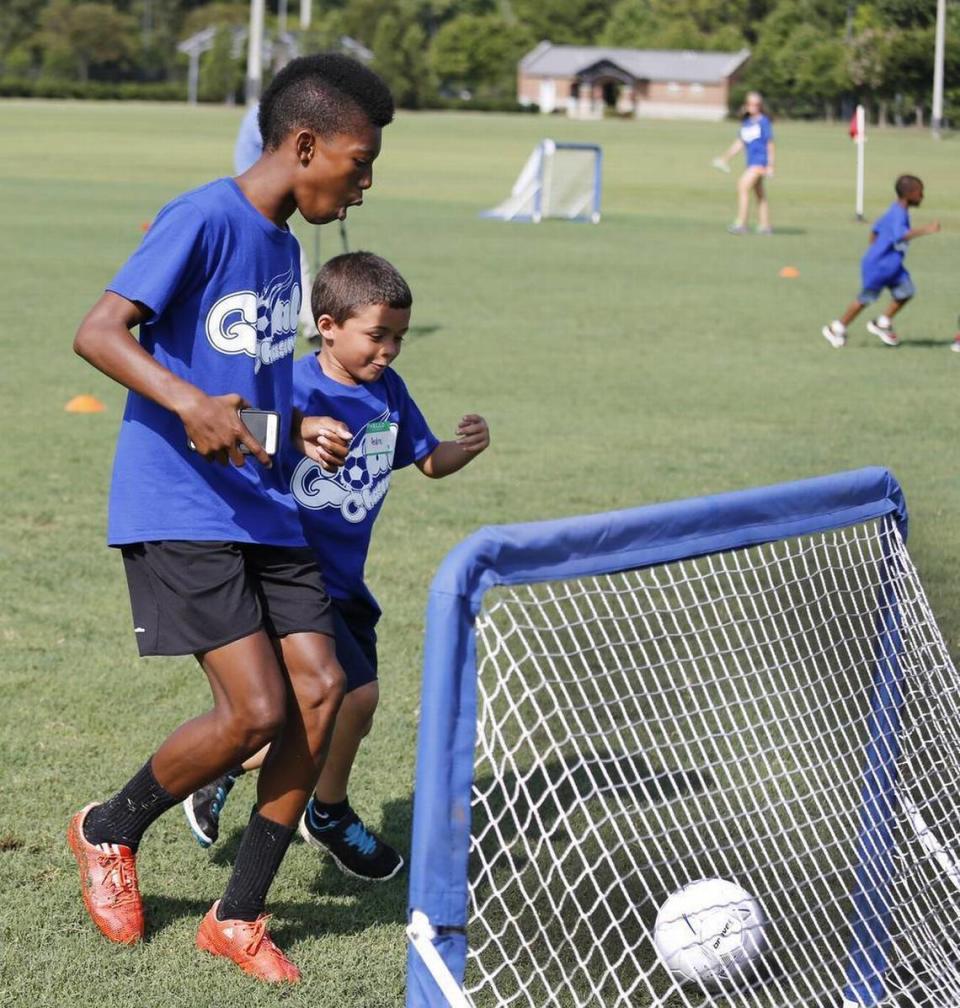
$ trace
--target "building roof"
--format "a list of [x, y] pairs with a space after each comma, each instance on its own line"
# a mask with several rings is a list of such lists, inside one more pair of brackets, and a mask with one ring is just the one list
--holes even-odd
[[524, 73], [535, 76], [558, 77], [572, 77], [602, 61], [609, 61], [639, 80], [709, 83], [718, 83], [725, 80], [745, 63], [751, 53], [746, 48], [736, 53], [675, 50], [649, 50], [625, 49], [591, 46], [555, 45], [548, 41], [542, 41], [521, 59], [519, 66]]

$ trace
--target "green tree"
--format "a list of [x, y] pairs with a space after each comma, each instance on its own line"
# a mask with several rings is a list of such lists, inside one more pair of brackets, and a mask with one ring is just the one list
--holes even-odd
[[509, 97], [515, 94], [516, 69], [519, 58], [534, 45], [534, 39], [527, 26], [508, 22], [499, 14], [480, 15], [462, 14], [442, 27], [433, 40], [431, 55], [434, 70], [443, 84], [456, 89], [467, 88], [477, 94], [488, 97]]
[[88, 80], [92, 71], [114, 69], [123, 65], [136, 49], [133, 22], [129, 16], [121, 13], [108, 4], [92, 2], [73, 4], [58, 0], [46, 7], [41, 16], [40, 40], [44, 50], [44, 62], [48, 70], [55, 65], [59, 69], [56, 75], [62, 75], [68, 58], [72, 62], [76, 77], [82, 81]]
[[379, 20], [373, 41], [374, 67], [384, 78], [390, 86], [398, 105], [409, 108], [417, 108], [433, 89], [430, 70], [426, 55], [427, 45], [426, 35], [422, 27], [414, 20], [405, 26], [395, 14], [387, 14]]
[[596, 43], [609, 16], [609, 0], [512, 0], [512, 9], [520, 22], [528, 27], [534, 40], [547, 39], [555, 43], [577, 44], [581, 45]]
[[13, 50], [25, 44], [37, 30], [42, 6], [34, 0], [4, 0], [0, 5], [0, 61]]

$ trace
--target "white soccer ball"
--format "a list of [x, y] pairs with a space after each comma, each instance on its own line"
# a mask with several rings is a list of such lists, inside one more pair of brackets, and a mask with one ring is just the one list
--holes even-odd
[[734, 882], [713, 878], [691, 882], [670, 896], [659, 909], [654, 928], [654, 945], [663, 964], [678, 979], [699, 981], [707, 986], [718, 987], [727, 982], [741, 982], [750, 978], [752, 962], [766, 949], [766, 918], [758, 900]]

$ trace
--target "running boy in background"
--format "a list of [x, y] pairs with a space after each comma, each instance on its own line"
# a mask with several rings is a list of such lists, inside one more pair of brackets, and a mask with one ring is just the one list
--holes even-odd
[[[428, 477], [441, 478], [458, 471], [489, 446], [489, 427], [481, 416], [469, 413], [460, 420], [454, 440], [439, 442], [393, 367], [409, 324], [412, 299], [407, 283], [390, 263], [368, 252], [355, 252], [334, 257], [321, 268], [313, 286], [312, 305], [321, 344], [319, 352], [299, 359], [294, 366], [294, 403], [304, 413], [337, 416], [353, 433], [346, 461], [336, 472], [327, 471], [306, 454], [291, 452], [287, 458], [292, 492], [307, 539], [316, 556], [333, 603], [337, 655], [347, 677], [346, 694], [339, 711], [327, 759], [300, 824], [300, 834], [310, 844], [327, 851], [345, 873], [375, 882], [391, 878], [403, 867], [403, 856], [365, 827], [347, 799], [348, 780], [362, 740], [369, 733], [378, 701], [376, 627], [381, 611], [363, 578], [373, 527], [389, 488], [392, 471], [414, 464]], [[261, 765], [262, 754], [183, 802], [196, 838], [206, 847], [217, 838], [221, 807], [238, 774]]]
[[883, 288], [889, 288], [892, 300], [886, 312], [867, 323], [866, 330], [888, 346], [899, 346], [900, 340], [892, 325], [892, 319], [915, 294], [915, 289], [904, 262], [908, 242], [918, 237], [935, 233], [941, 229], [938, 220], [920, 228], [911, 228], [909, 209], [920, 205], [924, 197], [924, 185], [917, 176], [901, 175], [895, 182], [896, 199], [884, 214], [872, 226], [869, 246], [861, 261], [862, 288], [856, 300], [849, 305], [842, 316], [822, 328], [822, 335], [835, 348], [842, 348], [846, 343], [848, 326], [859, 314], [865, 306], [877, 300]]
[[145, 831], [162, 813], [270, 742], [270, 757], [260, 775], [257, 802], [239, 847], [229, 884], [199, 926], [197, 946], [266, 981], [297, 981], [300, 973], [266, 934], [265, 898], [320, 772], [344, 689], [344, 674], [335, 658], [333, 613], [311, 550], [307, 547], [287, 485], [237, 412], [248, 405], [280, 414], [281, 436], [320, 468], [338, 469], [346, 456], [350, 431], [329, 417], [306, 417], [292, 407], [293, 355], [300, 299], [299, 248], [286, 223], [296, 209], [312, 225], [342, 218], [372, 184], [372, 165], [394, 108], [390, 92], [378, 76], [346, 56], [322, 55], [294, 60], [277, 74], [260, 103], [264, 155], [238, 179], [220, 179], [177, 198], [161, 211], [137, 250], [84, 319], [73, 344], [77, 353], [130, 390], [118, 440], [110, 495], [108, 543], [122, 550], [140, 655], [194, 655], [210, 681], [213, 708], [176, 729], [119, 792], [103, 803], [90, 803], [72, 817], [67, 837], [80, 869], [82, 895], [89, 915], [108, 939], [130, 945], [144, 935], [144, 917], [134, 858]]

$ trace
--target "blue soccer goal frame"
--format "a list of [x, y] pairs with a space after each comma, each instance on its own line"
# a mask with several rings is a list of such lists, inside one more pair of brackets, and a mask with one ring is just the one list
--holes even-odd
[[[795, 482], [626, 510], [545, 522], [485, 527], [448, 553], [433, 581], [428, 601], [416, 775], [409, 894], [412, 942], [408, 954], [407, 1008], [442, 1008], [459, 1002], [443, 993], [425, 959], [440, 961], [452, 988], [462, 989], [467, 954], [468, 874], [476, 719], [476, 652], [474, 625], [486, 592], [494, 586], [532, 583], [616, 573], [833, 530], [891, 516], [905, 540], [908, 516], [902, 489], [888, 469], [873, 467]], [[852, 937], [844, 998], [857, 1005], [874, 1005], [884, 996], [883, 975], [887, 967], [889, 896], [893, 867], [889, 854], [901, 699], [896, 600], [891, 595], [878, 630], [872, 705], [864, 763], [859, 847], [864, 868], [857, 872], [853, 901]]]

